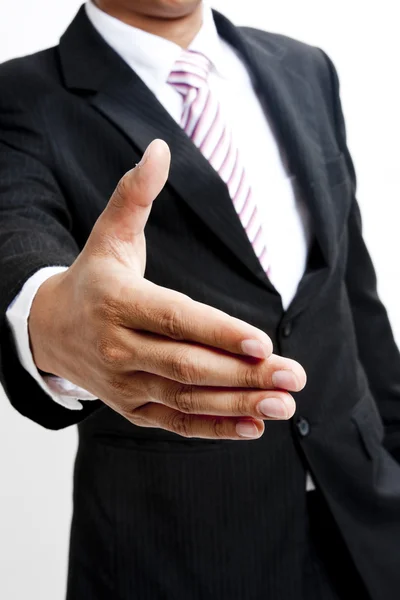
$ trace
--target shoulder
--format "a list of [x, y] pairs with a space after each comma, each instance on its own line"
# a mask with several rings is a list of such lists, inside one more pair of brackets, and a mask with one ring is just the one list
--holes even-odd
[[30, 55], [10, 60], [0, 64], [0, 107], [11, 101], [13, 105], [18, 105], [28, 103], [31, 108], [35, 106], [37, 102], [41, 102], [46, 95], [52, 93], [61, 83], [61, 79], [58, 65], [57, 48], [52, 48]]
[[272, 33], [248, 27], [240, 27], [241, 32], [251, 44], [258, 46], [281, 60], [285, 70], [297, 79], [301, 78], [312, 92], [323, 100], [332, 116], [336, 112], [339, 101], [339, 81], [335, 67], [330, 58], [322, 49], [280, 34]]
[[332, 65], [329, 59], [323, 51], [319, 48], [284, 35], [268, 32], [254, 28], [248, 27], [239, 27], [241, 33], [251, 42], [262, 47], [267, 51], [271, 51], [278, 56], [284, 57], [286, 66], [290, 66], [296, 69], [297, 73], [317, 77], [323, 83], [326, 78], [331, 76], [330, 72]]

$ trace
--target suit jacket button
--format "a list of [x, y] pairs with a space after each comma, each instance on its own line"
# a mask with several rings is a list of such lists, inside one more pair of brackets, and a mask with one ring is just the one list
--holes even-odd
[[292, 332], [292, 324], [289, 320], [283, 327], [282, 332], [283, 337], [287, 338], [290, 337], [290, 336]]
[[301, 437], [305, 437], [309, 435], [311, 430], [311, 428], [310, 424], [307, 419], [303, 418], [305, 417], [301, 417], [297, 419], [296, 425], [297, 429]]

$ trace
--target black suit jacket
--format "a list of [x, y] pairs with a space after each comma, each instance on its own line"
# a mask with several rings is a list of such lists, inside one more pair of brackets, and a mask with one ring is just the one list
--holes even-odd
[[[260, 267], [234, 210], [226, 186], [134, 72], [99, 37], [81, 10], [57, 47], [0, 66], [0, 377], [10, 401], [22, 414], [48, 428], [56, 429], [80, 422], [80, 443], [75, 476], [75, 510], [71, 541], [70, 598], [261, 598], [298, 599], [303, 582], [302, 561], [307, 535], [304, 481], [308, 469], [326, 498], [373, 600], [398, 600], [400, 584], [400, 468], [392, 456], [400, 451], [400, 361], [386, 313], [377, 295], [375, 273], [362, 238], [360, 216], [355, 197], [355, 175], [347, 148], [336, 73], [324, 52], [284, 37], [234, 25], [215, 12], [219, 32], [243, 57], [285, 154], [285, 159], [311, 212], [315, 237], [307, 271], [288, 310], [284, 313], [280, 298]], [[188, 440], [163, 431], [136, 428], [98, 402], [86, 403], [82, 411], [69, 411], [53, 403], [20, 366], [5, 319], [5, 311], [26, 280], [42, 266], [72, 264], [122, 174], [138, 161], [147, 144], [157, 136], [166, 140], [173, 151], [170, 179], [154, 206], [146, 231], [148, 247], [147, 277], [251, 323], [270, 334], [276, 351], [301, 361], [308, 374], [308, 386], [297, 397], [298, 413], [290, 423], [270, 423], [262, 440], [247, 443]]]

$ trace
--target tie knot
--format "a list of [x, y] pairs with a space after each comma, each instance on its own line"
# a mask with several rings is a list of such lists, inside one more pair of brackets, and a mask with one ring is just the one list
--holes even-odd
[[174, 86], [185, 97], [191, 88], [199, 89], [200, 88], [207, 83], [208, 76], [210, 71], [211, 65], [210, 61], [201, 53], [190, 50], [184, 51], [176, 62], [168, 78], [168, 83]]

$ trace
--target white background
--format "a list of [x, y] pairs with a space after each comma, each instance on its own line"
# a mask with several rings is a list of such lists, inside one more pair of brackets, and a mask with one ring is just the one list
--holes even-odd
[[[347, 122], [349, 143], [358, 172], [359, 196], [363, 214], [365, 235], [379, 275], [381, 295], [387, 305], [396, 337], [400, 342], [400, 268], [398, 259], [400, 248], [400, 185], [399, 181], [400, 97], [399, 70], [400, 48], [399, 26], [395, 0], [278, 0], [215, 0], [213, 5], [239, 24], [248, 24], [272, 31], [283, 33], [321, 47], [331, 55], [338, 69], [342, 85], [342, 96]], [[27, 598], [46, 600], [60, 600], [64, 598], [69, 525], [71, 516], [72, 470], [76, 439], [75, 429], [58, 432], [45, 431], [17, 414], [0, 391], [0, 597], [4, 600], [21, 600]], [[71, 20], [80, 4], [81, 0], [0, 0], [0, 62], [56, 44], [60, 35]]]

